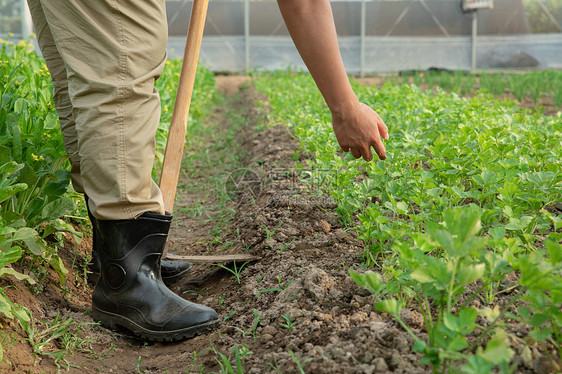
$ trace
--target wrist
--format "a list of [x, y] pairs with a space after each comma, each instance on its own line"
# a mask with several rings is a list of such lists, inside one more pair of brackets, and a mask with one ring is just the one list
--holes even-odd
[[347, 122], [350, 119], [358, 112], [363, 105], [356, 97], [355, 99], [344, 102], [339, 103], [332, 108], [330, 108], [333, 117], [339, 119], [340, 122], [343, 123]]

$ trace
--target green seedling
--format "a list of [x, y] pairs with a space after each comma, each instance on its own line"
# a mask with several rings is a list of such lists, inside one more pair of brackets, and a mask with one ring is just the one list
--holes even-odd
[[266, 225], [262, 225], [261, 228], [265, 231], [266, 235], [266, 240], [272, 238], [276, 231], [282, 226], [283, 222], [281, 221], [273, 230], [269, 230], [269, 229]]
[[[254, 353], [249, 351], [246, 345], [240, 344], [235, 344], [228, 356], [229, 357], [216, 350], [211, 344], [211, 352], [220, 357], [216, 358], [215, 359], [221, 368], [221, 373], [230, 374], [243, 374], [244, 372], [243, 363], [247, 355]], [[234, 364], [231, 363], [232, 357], [234, 354]]]
[[82, 351], [86, 348], [91, 339], [82, 338], [80, 330], [82, 325], [93, 324], [91, 323], [77, 323], [71, 318], [63, 320], [58, 314], [52, 322], [42, 322], [44, 328], [40, 329], [34, 320], [30, 311], [26, 308], [22, 306], [17, 306], [12, 304], [15, 316], [26, 335], [25, 341], [27, 340], [36, 356], [45, 356], [53, 358], [55, 365], [60, 369], [62, 365], [68, 370], [72, 364], [65, 358], [78, 350]]
[[285, 285], [283, 287], [282, 282], [282, 277], [281, 275], [277, 277], [278, 283], [279, 286], [275, 288], [271, 288], [257, 291], [257, 293], [258, 295], [265, 292], [273, 292], [277, 291], [279, 292], [284, 290], [294, 281], [292, 280], [290, 281]]
[[289, 332], [292, 332], [293, 329], [294, 328], [292, 327], [299, 323], [296, 321], [291, 321], [291, 319], [289, 313], [287, 313], [281, 316], [284, 320], [286, 322], [282, 323], [281, 324], [281, 325], [289, 330]]
[[240, 276], [240, 274], [243, 269], [249, 262], [245, 262], [239, 269], [237, 266], [236, 261], [233, 262], [233, 267], [232, 269], [226, 266], [219, 264], [214, 265], [217, 266], [229, 272], [233, 275], [239, 285], [241, 283]]
[[283, 254], [284, 252], [288, 250], [289, 246], [297, 239], [295, 238], [294, 238], [288, 243], [285, 242], [287, 241], [283, 241], [280, 248], [279, 248], [278, 252], [279, 254]]
[[222, 322], [224, 323], [225, 322], [229, 319], [235, 314], [234, 310], [230, 310], [228, 315], [224, 317]]
[[297, 357], [291, 350], [286, 351], [288, 352], [293, 360], [297, 366], [299, 373], [304, 374], [306, 373], [304, 369], [304, 367], [308, 362], [312, 361], [312, 358], [309, 358], [302, 360], [302, 354]]

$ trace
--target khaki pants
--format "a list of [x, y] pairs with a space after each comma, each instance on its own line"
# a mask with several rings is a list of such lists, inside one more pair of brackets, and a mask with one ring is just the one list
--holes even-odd
[[167, 27], [164, 0], [28, 0], [40, 47], [53, 81], [55, 105], [58, 113], [67, 152], [71, 156], [73, 185], [76, 191], [89, 195], [89, 206], [96, 218], [112, 220], [136, 218], [144, 212], [163, 214], [164, 210], [161, 192], [151, 177], [155, 151], [155, 133], [160, 119], [160, 98], [154, 87], [155, 80], [161, 75], [166, 59]]

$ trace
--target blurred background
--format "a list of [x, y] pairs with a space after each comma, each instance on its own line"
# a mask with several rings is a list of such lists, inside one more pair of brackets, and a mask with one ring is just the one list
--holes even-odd
[[[397, 73], [416, 70], [497, 70], [562, 69], [562, 0], [365, 0], [341, 1], [332, 2], [342, 54], [349, 74], [361, 76]], [[225, 0], [210, 0], [201, 56], [202, 64], [213, 72], [237, 73], [284, 68], [305, 68], [288, 35], [275, 1]], [[0, 38], [14, 41], [32, 36], [33, 29], [26, 7], [26, 2], [21, 0], [0, 0]], [[171, 0], [167, 2], [169, 32], [169, 57], [182, 57], [193, 1]]]

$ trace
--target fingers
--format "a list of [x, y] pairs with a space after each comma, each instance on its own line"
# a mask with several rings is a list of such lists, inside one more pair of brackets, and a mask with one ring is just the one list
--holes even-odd
[[356, 159], [361, 157], [361, 153], [357, 148], [353, 148], [352, 150], [351, 148], [351, 152], [354, 158], [356, 158]]
[[378, 127], [380, 135], [383, 139], [388, 140], [389, 138], [389, 134], [388, 129], [384, 122], [383, 123], [382, 118], [378, 124]]
[[[385, 160], [386, 158], [386, 150], [383, 143], [380, 139], [376, 139], [373, 145], [373, 147], [378, 156], [380, 160]], [[388, 138], [388, 134], [387, 132], [387, 136]]]

